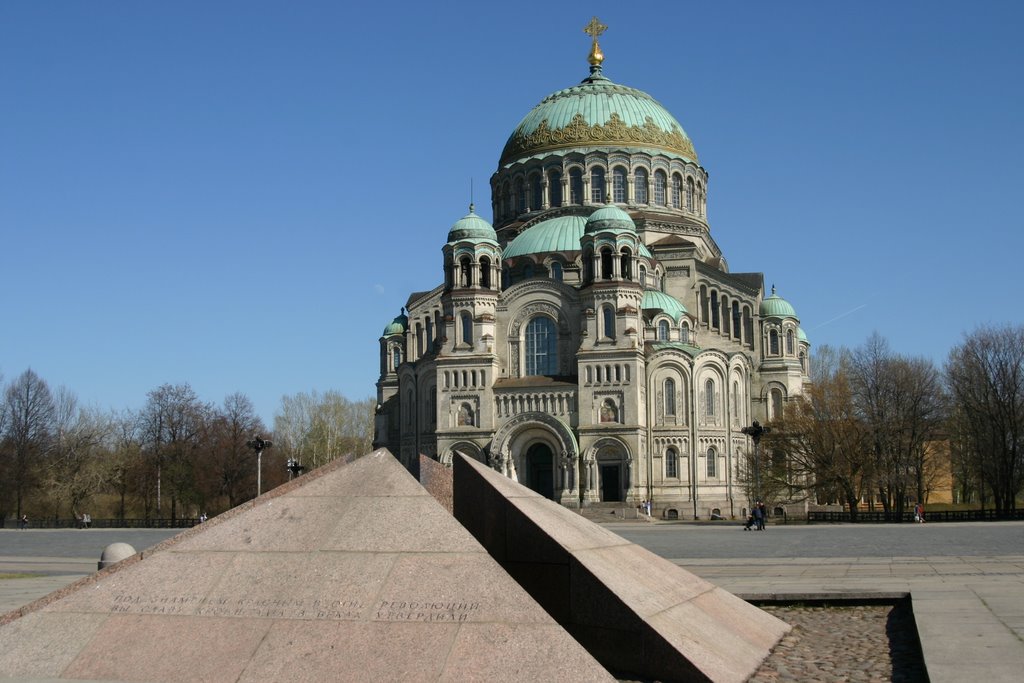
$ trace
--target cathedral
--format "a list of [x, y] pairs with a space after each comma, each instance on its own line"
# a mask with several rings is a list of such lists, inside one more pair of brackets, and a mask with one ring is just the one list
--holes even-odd
[[453, 452], [466, 453], [566, 507], [651, 502], [655, 517], [702, 519], [739, 516], [754, 501], [753, 442], [743, 429], [755, 421], [770, 422], [807, 383], [809, 345], [793, 306], [772, 289], [766, 296], [763, 273], [733, 273], [712, 236], [707, 215], [709, 182], [693, 143], [677, 120], [650, 95], [607, 78], [598, 37], [605, 28], [594, 20], [584, 29], [591, 37], [588, 75], [579, 84], [550, 94], [529, 111], [509, 136], [491, 180], [492, 224], [473, 210], [452, 225], [441, 249], [442, 282], [430, 290], [411, 293], [401, 314], [387, 325], [381, 337], [375, 446], [388, 448], [413, 470], [421, 453], [450, 465]]

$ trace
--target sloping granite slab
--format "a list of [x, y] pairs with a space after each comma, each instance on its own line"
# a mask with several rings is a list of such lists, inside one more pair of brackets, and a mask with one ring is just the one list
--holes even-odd
[[403, 468], [385, 449], [347, 463], [334, 462], [246, 504], [0, 619], [0, 679], [146, 681], [463, 681], [612, 680], [606, 670], [562, 629]]
[[668, 681], [746, 681], [791, 627], [773, 616], [540, 495], [471, 458], [456, 453], [454, 460], [454, 515], [534, 598], [605, 666], [620, 677]]

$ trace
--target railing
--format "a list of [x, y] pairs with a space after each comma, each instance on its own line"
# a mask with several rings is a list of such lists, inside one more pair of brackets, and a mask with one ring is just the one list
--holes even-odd
[[[808, 511], [807, 516], [807, 523], [823, 522], [828, 523], [852, 522], [861, 523], [915, 523], [913, 510], [909, 510], [900, 515], [894, 512], [874, 511], [857, 511], [856, 519], [852, 519], [849, 511]], [[925, 522], [997, 521], [1010, 520], [1024, 520], [1024, 509], [1019, 509], [998, 514], [995, 510], [961, 510], [925, 511]]]
[[541, 412], [558, 417], [567, 417], [576, 412], [576, 391], [521, 391], [512, 393], [503, 393], [495, 395], [495, 413], [497, 417], [505, 418], [526, 412]]
[[[41, 529], [113, 528], [189, 528], [199, 523], [198, 518], [187, 518], [115, 519], [99, 519], [93, 518], [86, 528], [81, 521], [76, 519], [30, 518], [28, 528]], [[17, 519], [8, 519], [3, 522], [3, 528], [19, 528]]]

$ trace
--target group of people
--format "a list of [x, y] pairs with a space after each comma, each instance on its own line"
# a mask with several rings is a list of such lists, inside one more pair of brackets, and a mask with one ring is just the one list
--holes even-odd
[[750, 529], [765, 531], [765, 521], [767, 517], [767, 509], [765, 505], [762, 501], [756, 501], [747, 517], [746, 523], [743, 529], [746, 530], [752, 530]]

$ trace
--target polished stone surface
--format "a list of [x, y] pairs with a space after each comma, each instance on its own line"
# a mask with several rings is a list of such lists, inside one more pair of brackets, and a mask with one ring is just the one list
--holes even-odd
[[778, 619], [643, 548], [543, 497], [476, 461], [457, 454], [454, 460], [454, 510], [456, 518], [483, 544], [495, 559], [606, 667], [620, 677], [659, 680], [746, 681], [790, 628]]
[[355, 680], [611, 680], [611, 676], [493, 561], [476, 541], [384, 450], [350, 462], [327, 465], [262, 497], [0, 618], [0, 678], [176, 681]]

